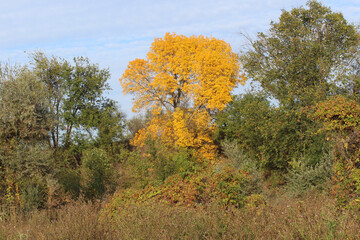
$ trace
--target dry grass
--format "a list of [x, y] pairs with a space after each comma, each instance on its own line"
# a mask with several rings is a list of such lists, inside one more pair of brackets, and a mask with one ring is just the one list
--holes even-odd
[[173, 208], [161, 206], [135, 206], [125, 209], [121, 209], [112, 223], [112, 226], [126, 239], [360, 239], [360, 235], [358, 228], [360, 221], [349, 213], [338, 214], [335, 210], [333, 199], [323, 195], [321, 196], [311, 196], [298, 201], [288, 198], [279, 199], [275, 202], [269, 205], [251, 209], [232, 209], [224, 210], [214, 206], [210, 206], [206, 209], [187, 209]]
[[38, 211], [26, 217], [21, 217], [1, 222], [0, 231], [1, 239], [360, 239], [360, 232], [358, 228], [360, 224], [360, 215], [355, 215], [348, 212], [339, 213], [335, 209], [334, 201], [326, 195], [313, 194], [300, 200], [289, 198], [278, 198], [265, 206], [249, 209], [220, 209], [215, 205], [211, 205], [206, 208], [191, 209], [185, 208], [178, 208], [161, 205], [141, 206], [134, 206], [118, 209], [118, 213], [112, 218], [104, 216], [100, 210], [100, 205], [81, 202], [74, 203], [54, 211]]
[[82, 201], [78, 201], [67, 205], [60, 209], [36, 211], [27, 216], [19, 215], [16, 217], [10, 217], [8, 220], [1, 222], [0, 229], [0, 239], [34, 239], [38, 240], [45, 239], [77, 239], [112, 239], [110, 233], [105, 226], [98, 221], [98, 216], [100, 205], [98, 204], [86, 203]]

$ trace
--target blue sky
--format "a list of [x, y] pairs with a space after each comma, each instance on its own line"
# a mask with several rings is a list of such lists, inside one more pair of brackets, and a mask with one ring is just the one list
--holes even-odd
[[[271, 20], [276, 21], [281, 13], [281, 8], [286, 10], [306, 4], [306, 0], [180, 0], [117, 0], [60, 0], [56, 1], [50, 0], [0, 0], [0, 61], [23, 64], [28, 62], [28, 53], [37, 50], [41, 50], [48, 54], [70, 59], [76, 56], [86, 56], [93, 62], [98, 64], [103, 68], [109, 68], [111, 73], [110, 85], [113, 90], [108, 93], [109, 97], [117, 101], [122, 109], [128, 116], [132, 116], [131, 109], [131, 96], [124, 96], [118, 80], [126, 68], [128, 62], [136, 58], [144, 58], [154, 38], [163, 37], [166, 32], [172, 32], [185, 35], [200, 35], [211, 36], [222, 39], [230, 43], [234, 51], [238, 52], [244, 48], [244, 41], [238, 32], [244, 32], [255, 38], [257, 32], [267, 31]], [[348, 21], [356, 24], [360, 24], [360, 0], [325, 0], [321, 2], [336, 12], [341, 11]]]

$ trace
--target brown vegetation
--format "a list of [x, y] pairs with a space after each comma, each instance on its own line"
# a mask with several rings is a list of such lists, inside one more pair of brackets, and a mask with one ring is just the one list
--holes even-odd
[[360, 223], [359, 215], [347, 211], [339, 212], [335, 210], [335, 201], [326, 194], [313, 193], [300, 199], [282, 197], [278, 196], [268, 203], [268, 205], [250, 206], [240, 209], [231, 208], [227, 209], [220, 208], [214, 203], [205, 208], [191, 208], [173, 207], [157, 204], [149, 206], [135, 205], [119, 210], [116, 218], [109, 219], [100, 211], [100, 204], [94, 203], [86, 203], [82, 201], [75, 202], [60, 209], [35, 211], [27, 216], [15, 216], [2, 220], [0, 227], [0, 239], [360, 239], [360, 233], [358, 227]]

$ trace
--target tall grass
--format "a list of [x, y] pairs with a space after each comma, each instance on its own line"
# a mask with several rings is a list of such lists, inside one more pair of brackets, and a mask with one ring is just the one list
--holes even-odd
[[112, 239], [111, 235], [106, 225], [103, 224], [98, 221], [98, 213], [100, 208], [100, 204], [88, 203], [81, 201], [79, 201], [69, 204], [60, 209], [38, 210], [26, 215], [19, 214], [8, 218], [0, 223], [0, 239], [50, 239], [70, 239]]
[[333, 199], [326, 195], [313, 194], [300, 199], [281, 197], [275, 199], [267, 205], [263, 205], [256, 207], [237, 209], [223, 209], [214, 204], [199, 208], [191, 208], [173, 207], [155, 204], [150, 206], [135, 205], [124, 209], [118, 209], [117, 214], [112, 217], [105, 215], [100, 204], [87, 203], [79, 201], [68, 205], [60, 209], [37, 211], [27, 216], [18, 216], [14, 218], [2, 221], [0, 225], [0, 239], [360, 239], [360, 233], [358, 227], [360, 223], [360, 216], [350, 212], [336, 212]]

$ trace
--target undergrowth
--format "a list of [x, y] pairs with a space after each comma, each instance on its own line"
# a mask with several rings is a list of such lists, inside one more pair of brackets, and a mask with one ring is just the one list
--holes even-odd
[[360, 239], [358, 228], [360, 221], [359, 215], [348, 211], [338, 212], [335, 207], [335, 200], [326, 194], [316, 194], [312, 193], [301, 198], [279, 197], [265, 204], [254, 205], [250, 203], [243, 208], [224, 208], [215, 203], [210, 203], [206, 206], [200, 208], [174, 207], [157, 203], [149, 205], [135, 204], [118, 210], [116, 215], [107, 215], [100, 203], [94, 203], [79, 201], [67, 205], [60, 209], [44, 210], [35, 211], [28, 215], [15, 215], [10, 218], [0, 220], [0, 239], [114, 239]]

